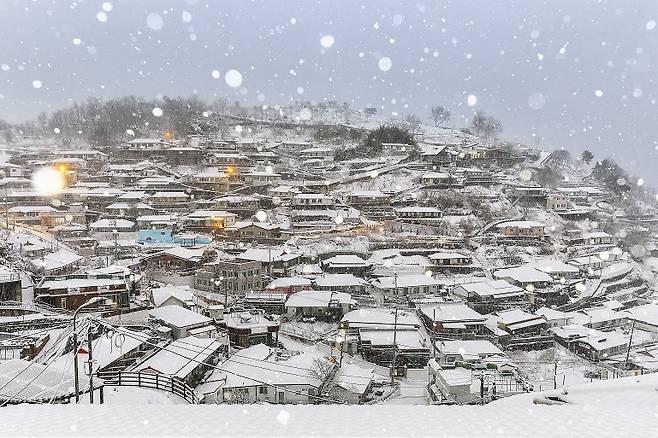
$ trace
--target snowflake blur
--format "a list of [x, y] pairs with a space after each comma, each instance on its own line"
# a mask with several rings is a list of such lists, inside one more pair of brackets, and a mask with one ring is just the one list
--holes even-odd
[[31, 180], [32, 187], [35, 192], [41, 195], [49, 196], [58, 194], [65, 188], [65, 178], [61, 171], [51, 166], [38, 168], [34, 171]]

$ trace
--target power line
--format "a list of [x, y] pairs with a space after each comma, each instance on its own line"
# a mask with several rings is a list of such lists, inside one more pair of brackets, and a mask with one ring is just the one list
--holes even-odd
[[[68, 373], [69, 367], [69, 362], [72, 364], [68, 355], [67, 354], [66, 361], [62, 374], [62, 377], [59, 384], [58, 383], [57, 387], [48, 403], [49, 404], [53, 404], [57, 394], [66, 377]], [[74, 356], [74, 360], [77, 360], [77, 351], [76, 349], [76, 353]]]
[[[38, 362], [32, 361], [30, 361], [29, 365], [17, 374], [11, 379], [3, 385], [0, 387], [0, 391], [2, 390], [14, 380], [19, 376], [26, 371], [32, 366]], [[59, 345], [59, 342], [62, 342], [64, 338], [59, 340], [60, 341], [53, 346]], [[23, 388], [27, 387], [27, 385]]]
[[[195, 359], [190, 358], [180, 353], [169, 350], [165, 347], [161, 347], [161, 349], [186, 359], [190, 361], [210, 367], [238, 377], [256, 382], [262, 385], [272, 387], [279, 390], [300, 395], [321, 401], [338, 404], [346, 404], [346, 403], [317, 396], [312, 395], [270, 383], [251, 377], [246, 376], [238, 373], [220, 368], [216, 365], [212, 365]], [[100, 324], [113, 328], [115, 328], [106, 322], [97, 320]], [[146, 340], [141, 339], [143, 342], [156, 347], [158, 345]], [[123, 333], [127, 336], [132, 337], [135, 339], [140, 340], [130, 333]]]
[[[21, 388], [0, 405], [0, 407], [4, 407], [14, 399], [18, 395], [22, 392], [38, 378], [54, 363], [59, 356], [56, 356], [48, 363], [29, 381]], [[27, 366], [0, 388], [0, 390], [4, 389], [7, 385], [15, 380], [24, 372], [37, 362], [29, 362], [31, 363]], [[74, 355], [76, 361], [77, 359], [77, 353], [78, 349], [76, 348]], [[50, 389], [55, 387], [55, 385], [50, 386], [42, 390]], [[60, 383], [57, 387], [58, 387], [62, 384]], [[62, 342], [62, 340], [59, 341]]]
[[[207, 350], [207, 347], [202, 347], [198, 345], [186, 342], [180, 339], [176, 340], [177, 346], [181, 345], [188, 346], [190, 348], [180, 347], [181, 350], [185, 350], [198, 355], [199, 354]], [[307, 371], [309, 369], [280, 362], [276, 362], [277, 366], [285, 367], [298, 370]], [[250, 366], [267, 370], [269, 370], [268, 368], [264, 368], [247, 363], [242, 363], [234, 360], [235, 355], [227, 359], [236, 363], [240, 363], [246, 366]], [[239, 356], [240, 359], [252, 360], [262, 362], [258, 359], [246, 356]], [[365, 378], [367, 377], [365, 376], [347, 375], [343, 374], [344, 377]], [[308, 375], [303, 375], [295, 374], [290, 372], [280, 371], [281, 372], [302, 377], [308, 377]], [[127, 335], [127, 333], [123, 332], [119, 326], [115, 331]], [[163, 347], [157, 347], [161, 349], [166, 349]]]

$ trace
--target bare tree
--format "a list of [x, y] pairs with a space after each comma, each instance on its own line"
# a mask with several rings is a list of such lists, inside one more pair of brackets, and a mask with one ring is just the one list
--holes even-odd
[[413, 134], [419, 131], [420, 126], [422, 122], [420, 118], [414, 114], [410, 114], [405, 117], [405, 121], [408, 128], [412, 133]]
[[47, 126], [48, 116], [46, 112], [41, 112], [37, 117], [37, 123], [39, 128], [41, 132], [41, 134], [45, 134], [47, 129]]
[[571, 156], [568, 150], [564, 149], [560, 149], [552, 152], [549, 160], [549, 164], [552, 165], [558, 169], [564, 169], [572, 162]]
[[555, 187], [560, 180], [561, 176], [556, 170], [551, 167], [542, 167], [535, 172], [533, 176], [533, 180], [539, 184], [544, 187]]
[[377, 108], [375, 107], [368, 107], [363, 110], [367, 120], [370, 120], [373, 116], [377, 114]]
[[228, 404], [252, 404], [256, 402], [255, 398], [250, 395], [248, 388], [234, 388], [230, 393], [231, 395], [224, 400]]
[[470, 126], [471, 131], [478, 135], [484, 135], [487, 129], [487, 122], [488, 118], [485, 112], [479, 109], [474, 115], [471, 121]]
[[324, 384], [330, 381], [333, 377], [336, 371], [337, 365], [333, 362], [329, 361], [324, 358], [315, 358], [309, 372], [310, 376], [319, 380]]
[[484, 138], [485, 141], [493, 139], [504, 130], [501, 122], [493, 117], [487, 116], [484, 111], [480, 110], [475, 113], [470, 125], [470, 129], [476, 134]]
[[431, 108], [431, 116], [433, 120], [436, 127], [439, 127], [441, 124], [449, 121], [451, 117], [451, 112], [446, 108], [442, 106], [436, 106]]

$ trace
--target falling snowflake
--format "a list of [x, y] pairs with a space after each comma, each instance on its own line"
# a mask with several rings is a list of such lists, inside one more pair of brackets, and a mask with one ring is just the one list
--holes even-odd
[[390, 70], [392, 67], [392, 60], [388, 57], [383, 57], [379, 59], [378, 63], [378, 67], [380, 70], [385, 72]]
[[332, 47], [335, 41], [335, 38], [331, 35], [325, 35], [320, 38], [320, 43], [323, 48], [328, 48]]
[[539, 110], [543, 108], [546, 103], [546, 99], [545, 97], [542, 93], [538, 92], [537, 93], [533, 93], [528, 99], [528, 104], [532, 110]]
[[233, 88], [235, 88], [239, 87], [242, 83], [242, 76], [240, 72], [234, 69], [231, 69], [226, 72], [225, 76], [225, 80], [226, 84]]
[[162, 29], [164, 24], [162, 17], [159, 14], [155, 13], [149, 13], [146, 19], [146, 23], [147, 25], [151, 30], [158, 31]]
[[33, 82], [32, 80], [32, 85], [35, 89], [39, 89], [42, 88], [43, 83], [39, 80], [34, 80]]
[[477, 103], [477, 96], [470, 94], [467, 98], [467, 105], [471, 107], [475, 106]]
[[162, 109], [158, 107], [154, 107], [152, 110], [152, 114], [156, 117], [160, 117], [163, 115], [163, 111]]
[[286, 411], [285, 410], [281, 410], [278, 414], [276, 418], [278, 422], [285, 426], [288, 422], [290, 418], [290, 414]]
[[42, 195], [50, 196], [58, 193], [65, 187], [64, 175], [53, 167], [47, 166], [49, 167], [43, 167], [38, 169], [33, 173], [31, 181], [33, 190]]

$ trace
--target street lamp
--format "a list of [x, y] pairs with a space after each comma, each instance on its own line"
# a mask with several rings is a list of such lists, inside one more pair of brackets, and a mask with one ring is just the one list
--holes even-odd
[[[80, 310], [87, 307], [94, 305], [105, 300], [105, 298], [98, 296], [92, 298], [80, 306], [76, 309], [73, 315], [73, 333], [74, 355], [74, 372], [75, 392], [76, 404], [79, 403], [79, 386], [78, 363], [78, 341], [76, 323], [76, 318]], [[91, 348], [91, 344], [89, 347]]]

